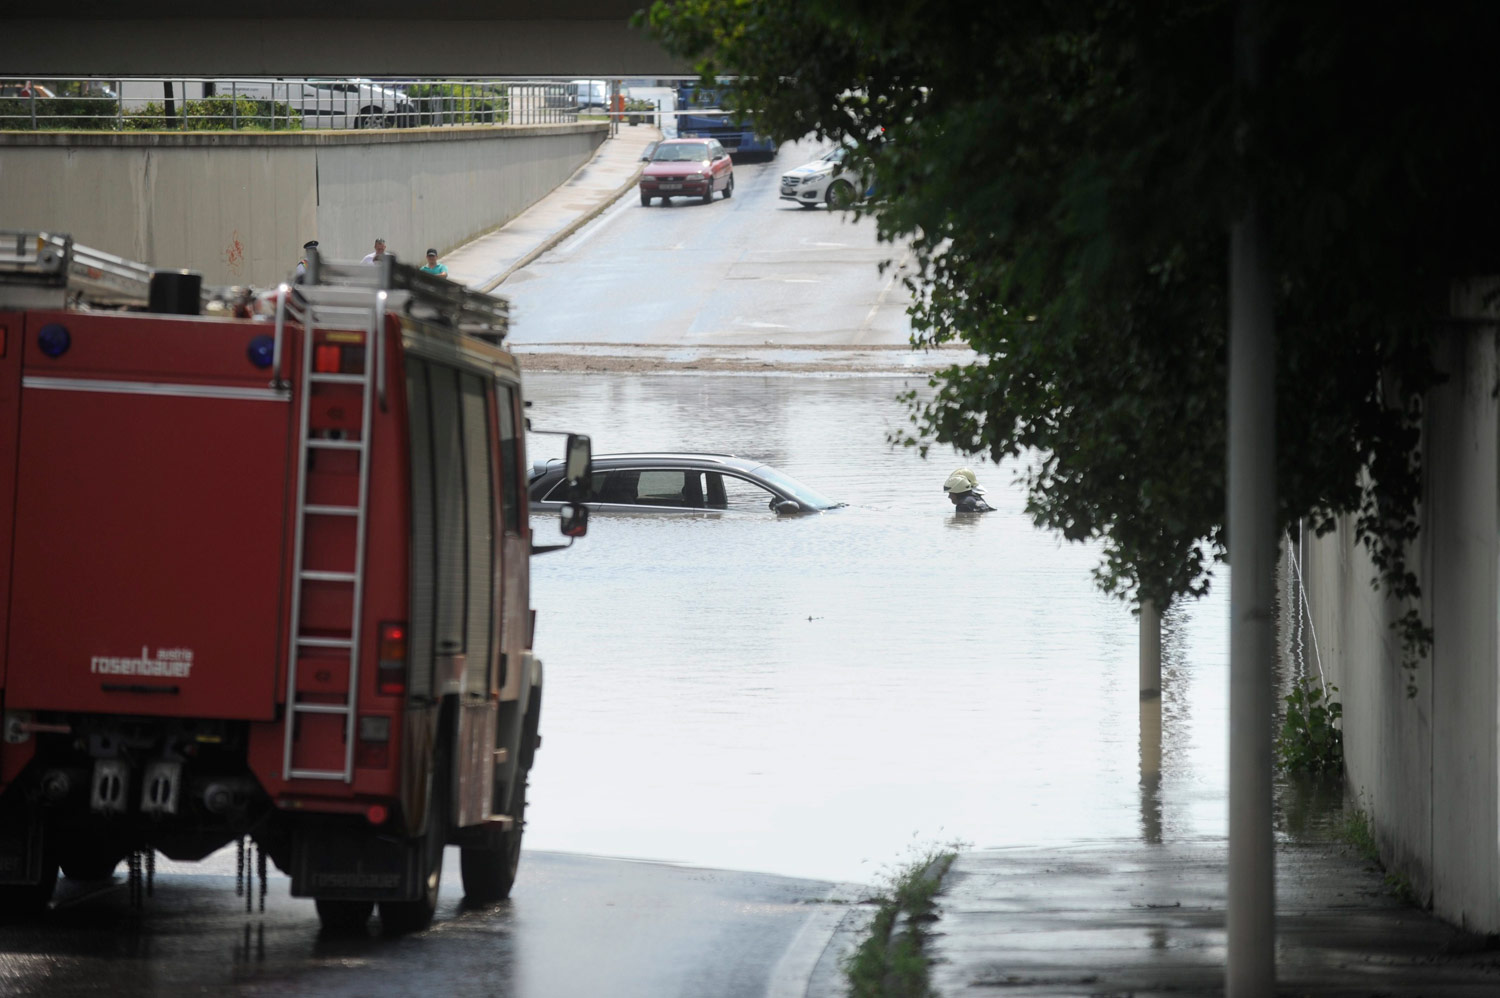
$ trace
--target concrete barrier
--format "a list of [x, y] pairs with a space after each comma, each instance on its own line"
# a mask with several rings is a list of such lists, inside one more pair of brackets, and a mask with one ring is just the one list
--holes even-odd
[[511, 219], [566, 180], [589, 159], [608, 134], [603, 122], [359, 132], [295, 133], [0, 133], [0, 227], [71, 233], [78, 243], [159, 267], [200, 270], [207, 284], [271, 285], [286, 278], [298, 262], [303, 242], [316, 237], [324, 255], [337, 259], [361, 258], [379, 235], [400, 258], [416, 263], [429, 245], [445, 252]]
[[1370, 585], [1377, 572], [1366, 548], [1354, 541], [1350, 517], [1342, 517], [1334, 533], [1304, 540], [1303, 569], [1316, 651], [1342, 702], [1347, 780], [1362, 807], [1368, 811], [1385, 863], [1407, 876], [1419, 897], [1430, 900], [1434, 913], [1474, 932], [1500, 933], [1500, 616], [1500, 407], [1494, 387], [1500, 382], [1499, 324], [1484, 304], [1486, 285], [1455, 294], [1454, 313], [1461, 321], [1439, 344], [1435, 360], [1449, 378], [1426, 398], [1422, 462], [1425, 474], [1419, 539], [1408, 549], [1408, 563], [1419, 575], [1423, 591], [1421, 613], [1435, 631], [1430, 656], [1412, 673], [1402, 667], [1401, 641], [1389, 625], [1406, 609]]

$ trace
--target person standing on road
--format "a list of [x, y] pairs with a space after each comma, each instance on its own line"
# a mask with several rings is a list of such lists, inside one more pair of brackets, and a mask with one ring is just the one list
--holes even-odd
[[975, 473], [967, 467], [956, 469], [945, 482], [944, 489], [954, 506], [957, 513], [980, 513], [994, 510], [982, 497], [984, 489], [978, 485]]
[[367, 263], [375, 263], [382, 259], [386, 254], [386, 243], [383, 238], [377, 237], [374, 241], [374, 247], [373, 251], [365, 256], [362, 262]]
[[318, 248], [318, 240], [310, 240], [303, 244], [304, 253], [296, 266], [295, 271], [294, 283], [302, 283], [305, 279], [307, 268], [307, 251]]
[[446, 277], [448, 273], [446, 266], [438, 261], [438, 255], [435, 248], [429, 248], [426, 252], [426, 264], [420, 268], [421, 272], [433, 275]]

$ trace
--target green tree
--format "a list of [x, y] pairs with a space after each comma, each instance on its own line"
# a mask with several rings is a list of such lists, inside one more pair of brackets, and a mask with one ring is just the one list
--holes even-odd
[[[1279, 523], [1308, 518], [1320, 533], [1350, 512], [1390, 594], [1410, 599], [1419, 592], [1402, 552], [1417, 530], [1421, 397], [1438, 379], [1429, 357], [1453, 279], [1500, 270], [1493, 242], [1500, 202], [1492, 193], [1500, 142], [1484, 124], [1498, 85], [1486, 68], [1500, 5], [1473, 2], [1374, 12], [1327, 1], [1268, 0], [1250, 30], [1264, 42], [1264, 76], [1252, 101], [1238, 96], [1232, 76], [1235, 5], [1227, 0], [1059, 0], [1002, 4], [951, 0], [658, 0], [641, 19], [671, 52], [693, 59], [704, 76], [741, 75], [736, 99], [779, 141], [811, 135], [854, 143], [873, 170], [882, 199], [865, 207], [884, 239], [911, 245], [914, 343], [968, 342], [980, 359], [942, 371], [912, 407], [909, 446], [941, 442], [996, 460], [1024, 458], [1031, 516], [1042, 526], [1102, 543], [1101, 586], [1126, 598], [1170, 599], [1207, 591], [1214, 562], [1224, 556], [1228, 228], [1253, 195], [1264, 211], [1276, 282]], [[1402, 627], [1412, 662], [1431, 638], [1413, 608]]]

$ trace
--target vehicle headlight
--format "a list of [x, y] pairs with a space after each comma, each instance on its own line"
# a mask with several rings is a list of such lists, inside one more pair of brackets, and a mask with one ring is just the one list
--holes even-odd
[[822, 181], [827, 179], [828, 174], [820, 173], [815, 173], [804, 177], [801, 182], [803, 185], [807, 185]]

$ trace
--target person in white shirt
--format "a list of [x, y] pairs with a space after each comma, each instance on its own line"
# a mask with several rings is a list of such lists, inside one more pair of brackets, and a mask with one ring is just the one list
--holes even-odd
[[374, 250], [363, 258], [363, 263], [374, 263], [378, 261], [386, 255], [386, 244], [384, 239], [377, 237], [374, 241]]

